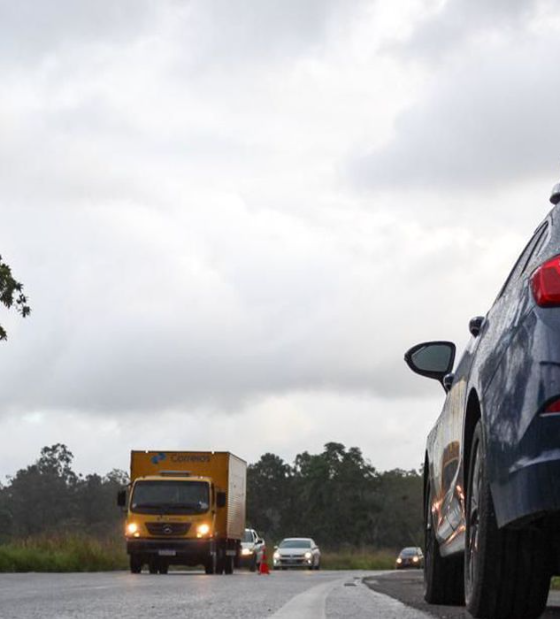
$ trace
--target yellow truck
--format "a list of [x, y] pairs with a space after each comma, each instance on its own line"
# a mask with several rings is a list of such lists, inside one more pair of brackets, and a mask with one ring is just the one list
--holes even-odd
[[247, 463], [228, 452], [187, 452], [131, 451], [130, 486], [119, 493], [118, 504], [126, 510], [125, 535], [131, 573], [140, 573], [146, 564], [150, 573], [166, 574], [170, 565], [204, 566], [207, 574], [232, 574], [235, 567], [239, 565], [241, 544], [245, 526], [246, 486]]

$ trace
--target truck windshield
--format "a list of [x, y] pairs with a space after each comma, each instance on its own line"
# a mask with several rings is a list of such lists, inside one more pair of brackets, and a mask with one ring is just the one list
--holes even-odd
[[207, 512], [209, 508], [209, 486], [207, 482], [189, 481], [154, 480], [150, 481], [139, 481], [135, 483], [130, 505], [131, 512], [148, 514], [159, 513], [184, 514], [201, 514]]

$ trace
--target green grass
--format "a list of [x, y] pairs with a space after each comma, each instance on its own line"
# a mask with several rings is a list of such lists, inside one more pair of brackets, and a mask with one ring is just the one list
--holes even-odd
[[[129, 567], [123, 539], [113, 539], [101, 540], [83, 535], [52, 535], [24, 539], [0, 544], [0, 572], [88, 572], [118, 570], [125, 570]], [[339, 550], [322, 551], [321, 568], [329, 570], [378, 570], [393, 569], [397, 553], [390, 550], [360, 549], [344, 548]]]
[[394, 569], [397, 552], [386, 550], [366, 549], [344, 549], [337, 551], [323, 551], [321, 557], [321, 568], [329, 570], [383, 570]]
[[60, 535], [58, 536], [44, 536], [15, 541], [0, 545], [0, 572], [82, 572], [126, 569], [128, 565], [127, 558], [122, 540], [107, 540], [103, 541], [79, 535]]

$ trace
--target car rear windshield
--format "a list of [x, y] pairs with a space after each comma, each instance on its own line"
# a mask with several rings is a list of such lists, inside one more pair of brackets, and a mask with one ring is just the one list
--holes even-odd
[[181, 514], [201, 514], [207, 512], [209, 508], [209, 486], [207, 482], [189, 481], [154, 481], [138, 481], [134, 486], [133, 494], [131, 499], [130, 508], [132, 512], [148, 514], [162, 513]]
[[311, 548], [311, 541], [307, 539], [293, 539], [291, 540], [284, 540], [278, 545], [282, 548]]

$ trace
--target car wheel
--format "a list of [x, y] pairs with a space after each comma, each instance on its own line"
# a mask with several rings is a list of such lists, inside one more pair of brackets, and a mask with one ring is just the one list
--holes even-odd
[[474, 432], [469, 469], [466, 512], [467, 518], [465, 564], [465, 591], [467, 610], [476, 618], [538, 618], [545, 609], [550, 585], [551, 571], [546, 562], [548, 556], [545, 535], [537, 529], [498, 529], [488, 478], [481, 422], [479, 421]]
[[250, 570], [251, 572], [255, 572], [257, 568], [257, 560], [256, 553], [250, 563]]
[[424, 564], [424, 599], [430, 604], [453, 605], [462, 605], [464, 601], [463, 558], [444, 558], [440, 555], [439, 544], [435, 535], [431, 506], [433, 497], [430, 486], [427, 493], [428, 500], [425, 507], [424, 514], [425, 543]]

